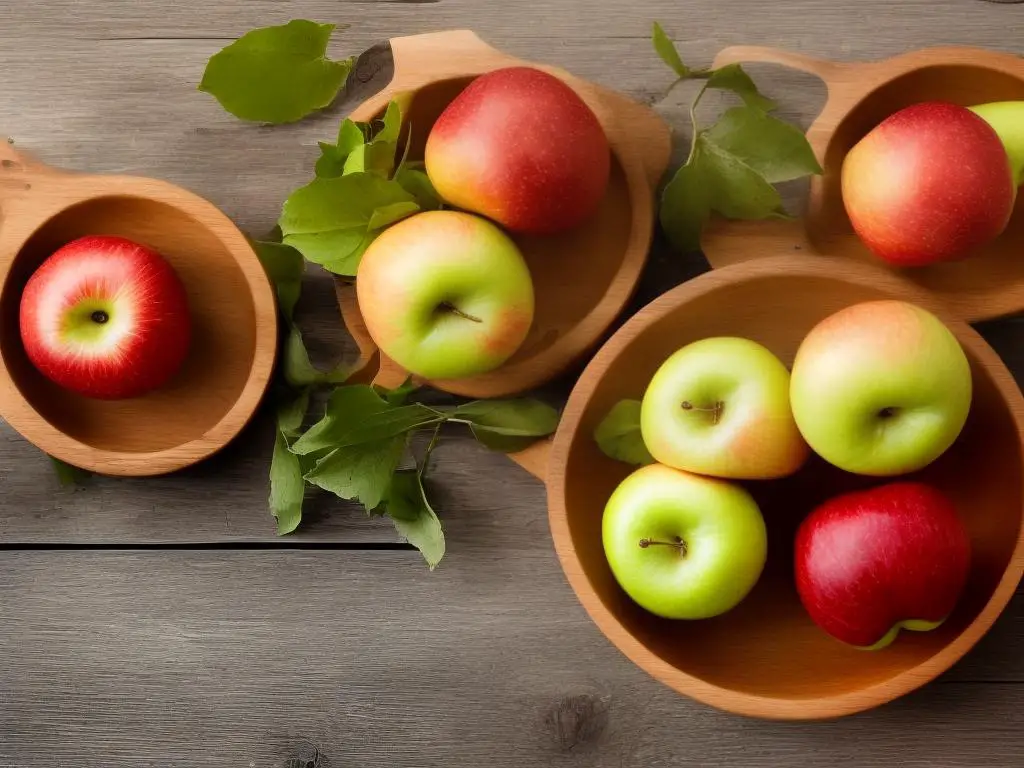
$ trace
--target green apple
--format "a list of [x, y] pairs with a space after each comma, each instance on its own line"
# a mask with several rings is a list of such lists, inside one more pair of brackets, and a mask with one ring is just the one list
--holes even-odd
[[469, 213], [448, 210], [419, 213], [388, 228], [377, 237], [362, 257], [356, 277], [357, 300], [369, 335], [384, 353], [411, 373], [430, 379], [457, 379], [485, 373], [502, 365], [521, 345], [530, 329], [534, 312], [534, 292], [530, 272], [518, 247], [502, 230], [484, 218]]
[[799, 469], [810, 453], [794, 421], [789, 404], [789, 370], [770, 350], [752, 340], [734, 337], [710, 337], [684, 346], [663, 362], [647, 386], [641, 405], [641, 431], [644, 443], [656, 461], [678, 469], [721, 477], [740, 479], [766, 479], [787, 476]]
[[763, 570], [767, 552], [766, 527], [758, 505], [746, 490], [729, 481], [693, 474], [655, 463], [638, 469], [623, 480], [610, 497], [603, 513], [602, 530], [604, 552], [617, 582], [636, 603], [651, 613], [669, 619], [698, 619], [716, 616], [732, 609], [750, 592]]
[[996, 132], [1003, 144], [1009, 158], [1015, 185], [1019, 187], [1024, 181], [1024, 101], [1002, 101], [978, 105], [968, 108], [987, 122]]
[[969, 361], [955, 336], [933, 313], [913, 304], [892, 299], [858, 303], [832, 314], [816, 325], [801, 343], [794, 362], [791, 380], [791, 403], [798, 426], [811, 448], [831, 464], [850, 472], [872, 476], [890, 476], [916, 471], [934, 461], [953, 444], [966, 422], [972, 398], [972, 379]]

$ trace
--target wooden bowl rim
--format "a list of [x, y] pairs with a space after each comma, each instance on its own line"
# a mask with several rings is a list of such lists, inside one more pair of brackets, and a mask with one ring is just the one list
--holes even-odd
[[[578, 436], [580, 421], [599, 382], [622, 352], [649, 327], [691, 301], [733, 283], [784, 275], [827, 279], [885, 290], [898, 298], [920, 304], [942, 319], [991, 376], [1013, 419], [1019, 442], [1024, 432], [1024, 398], [1001, 359], [971, 326], [945, 309], [935, 296], [874, 266], [849, 263], [838, 275], [832, 264], [802, 256], [772, 256], [710, 271], [672, 289], [639, 311], [608, 340], [586, 368], [570, 396], [552, 446], [548, 480], [549, 524], [558, 558], [569, 583], [593, 621], [616, 647], [644, 671], [678, 692], [719, 709], [744, 716], [777, 720], [812, 720], [836, 718], [882, 705], [927, 683], [956, 663], [989, 629], [1012, 598], [1024, 573], [1024, 514], [1011, 558], [993, 593], [972, 623], [933, 656], [893, 677], [864, 688], [835, 695], [788, 699], [745, 693], [715, 685], [688, 674], [662, 660], [628, 632], [603, 604], [583, 569], [573, 545], [567, 517], [566, 471], [572, 446]], [[1024, 475], [1021, 471], [1021, 490], [1024, 497]]]
[[[140, 452], [101, 449], [82, 442], [62, 432], [37, 411], [16, 385], [0, 354], [0, 416], [27, 440], [49, 455], [80, 468], [101, 474], [125, 476], [152, 476], [172, 472], [194, 464], [216, 453], [234, 439], [253, 417], [269, 384], [274, 368], [278, 343], [278, 318], [275, 292], [267, 275], [248, 240], [229, 217], [211, 202], [186, 189], [162, 180], [136, 176], [68, 173], [34, 163], [29, 166], [33, 173], [46, 175], [49, 186], [65, 185], [67, 192], [61, 205], [49, 207], [18, 245], [8, 264], [0, 268], [0, 293], [4, 289], [13, 263], [28, 239], [64, 211], [93, 201], [120, 197], [151, 201], [177, 209], [208, 230], [231, 256], [243, 274], [253, 302], [255, 335], [252, 364], [245, 382], [236, 400], [220, 419], [200, 436], [175, 446], [156, 451]], [[88, 194], [74, 194], [75, 190], [88, 190]]]
[[[576, 76], [561, 68], [518, 58], [492, 47], [471, 30], [460, 29], [390, 39], [392, 48], [411, 49], [414, 57], [423, 56], [419, 46], [439, 44], [447, 41], [480, 57], [470, 64], [466, 56], [457, 64], [446, 64], [440, 71], [408, 77], [396, 70], [392, 80], [380, 91], [360, 103], [349, 116], [354, 120], [368, 121], [383, 111], [390, 99], [403, 95], [412, 95], [427, 87], [449, 81], [474, 78], [503, 67], [525, 66], [546, 72], [564, 81], [593, 108], [593, 101], [602, 100], [610, 105], [628, 103], [647, 110], [651, 124], [656, 120], [666, 136], [664, 152], [649, 150], [652, 155], [664, 154], [650, 165], [635, 142], [623, 141], [619, 126], [602, 123], [608, 136], [610, 149], [622, 170], [631, 205], [630, 228], [622, 259], [601, 299], [547, 347], [535, 354], [479, 376], [455, 380], [431, 380], [425, 383], [451, 394], [470, 397], [489, 397], [488, 390], [500, 389], [503, 395], [510, 395], [537, 387], [562, 374], [599, 343], [602, 336], [628, 304], [638, 285], [653, 241], [656, 212], [655, 187], [668, 165], [671, 149], [669, 128], [662, 118], [647, 107], [631, 101], [621, 94]], [[342, 316], [346, 326], [364, 327], [361, 321], [352, 322], [343, 303]], [[511, 389], [506, 383], [510, 377], [517, 383]], [[355, 310], [357, 301], [348, 306]]]

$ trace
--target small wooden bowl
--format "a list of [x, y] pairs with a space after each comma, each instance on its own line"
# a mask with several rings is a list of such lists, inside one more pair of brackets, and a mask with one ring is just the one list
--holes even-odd
[[[514, 458], [547, 482], [550, 525], [557, 553], [570, 584], [596, 624], [621, 651], [649, 674], [679, 692], [729, 712], [769, 719], [817, 719], [838, 717], [880, 705], [923, 685], [951, 666], [986, 632], [1014, 594], [1024, 569], [1024, 475], [1021, 439], [1024, 432], [1024, 399], [999, 357], [970, 326], [943, 307], [932, 294], [877, 267], [845, 261], [783, 256], [761, 259], [707, 273], [668, 292], [633, 317], [598, 351], [573, 390], [552, 444], [540, 443]], [[975, 391], [968, 423], [954, 447], [916, 477], [936, 485], [953, 498], [973, 540], [973, 563], [966, 590], [953, 614], [935, 632], [903, 632], [891, 647], [878, 652], [859, 651], [834, 640], [814, 625], [800, 603], [793, 578], [793, 539], [799, 522], [816, 504], [835, 494], [883, 482], [842, 473], [816, 457], [791, 479], [747, 484], [762, 508], [769, 533], [768, 562], [759, 583], [739, 606], [718, 618], [700, 621], [669, 621], [644, 612], [618, 587], [604, 556], [601, 532], [602, 511], [613, 489], [633, 468], [605, 457], [592, 438], [594, 429], [612, 406], [622, 398], [641, 398], [650, 379], [662, 361], [684, 344], [713, 335], [741, 335], [765, 344], [790, 365], [801, 340], [818, 321], [851, 303], [884, 298], [908, 300], [935, 312], [956, 335], [971, 360]]]
[[[50, 168], [18, 155], [5, 141], [0, 149], [0, 415], [37, 448], [69, 463], [101, 474], [147, 476], [178, 470], [211, 455], [231, 440], [251, 418], [268, 384], [273, 369], [277, 342], [276, 304], [272, 286], [247, 240], [227, 217], [207, 201], [173, 185], [152, 179], [72, 174]], [[29, 277], [48, 255], [67, 242], [87, 234], [119, 235], [151, 246], [167, 258], [186, 286], [193, 322], [193, 342], [183, 369], [168, 385], [141, 398], [117, 401], [94, 400], [71, 393], [45, 379], [30, 362], [21, 343], [18, 314], [22, 290]]]
[[[656, 207], [653, 192], [667, 166], [671, 152], [670, 129], [653, 110], [554, 67], [526, 62], [495, 50], [470, 31], [458, 30], [391, 39], [394, 75], [388, 86], [354, 110], [352, 119], [366, 122], [381, 115], [389, 100], [404, 93], [412, 97], [405, 114], [412, 131], [410, 158], [421, 158], [428, 133], [443, 110], [477, 75], [508, 66], [526, 65], [542, 69], [567, 82], [593, 110], [604, 127], [613, 151], [612, 176], [603, 203], [591, 219], [572, 231], [552, 237], [515, 237], [530, 267], [536, 295], [535, 319], [530, 333], [517, 353], [497, 370], [474, 378], [428, 382], [434, 388], [469, 397], [500, 397], [525, 391], [556, 377], [591, 351], [628, 302], [645, 264], [653, 232]], [[373, 371], [378, 383], [391, 387], [408, 376], [397, 364], [378, 353], [361, 320], [353, 286], [347, 281], [337, 280], [343, 319], [362, 350], [362, 368]]]
[[[928, 100], [943, 100], [967, 106], [994, 101], [1024, 99], [1024, 59], [1011, 54], [964, 47], [928, 48], [878, 62], [848, 63], [825, 61], [776, 49], [744, 46], [724, 49], [715, 60], [715, 67], [734, 62], [763, 62], [780, 64], [819, 76], [828, 87], [828, 98], [823, 110], [806, 133], [825, 174], [812, 180], [805, 217], [797, 221], [716, 221], [703, 238], [702, 247], [709, 262], [716, 268], [773, 253], [800, 252], [830, 262], [851, 259], [886, 265], [864, 246], [851, 227], [841, 198], [840, 176], [843, 159], [854, 144], [887, 116], [908, 105]], [[1024, 310], [1024, 195], [1018, 195], [1016, 208], [1005, 233], [962, 261], [899, 270], [885, 267], [937, 294], [946, 305], [968, 321], [986, 320]]]

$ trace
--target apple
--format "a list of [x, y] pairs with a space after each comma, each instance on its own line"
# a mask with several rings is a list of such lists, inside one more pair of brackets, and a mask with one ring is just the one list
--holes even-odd
[[928, 631], [942, 624], [958, 601], [966, 583], [971, 559], [971, 543], [951, 501], [935, 488], [919, 482], [894, 482], [871, 489], [846, 494], [830, 499], [812, 511], [798, 529], [795, 546], [795, 577], [800, 600], [815, 623], [837, 640], [865, 649], [881, 649], [892, 643], [901, 629]]
[[889, 476], [918, 471], [939, 457], [953, 444], [966, 422], [972, 398], [972, 377], [969, 361], [955, 336], [934, 314], [912, 303], [895, 300], [878, 300], [857, 303], [830, 315], [816, 325], [802, 341], [791, 369], [790, 398], [796, 423], [811, 449], [831, 464], [849, 472], [872, 476]]
[[66, 389], [97, 399], [121, 399], [141, 396], [166, 384], [183, 365], [191, 341], [191, 325], [186, 290], [173, 268], [160, 254], [148, 247], [121, 237], [101, 235], [81, 237], [63, 246], [49, 256], [27, 281], [20, 302], [20, 335], [28, 359], [44, 376]]
[[662, 363], [647, 386], [641, 404], [641, 436], [654, 460], [675, 468], [698, 473], [736, 479], [769, 479], [793, 474], [810, 455], [791, 412], [789, 396], [790, 373], [782, 362], [768, 349], [752, 340], [734, 337], [711, 337], [683, 346]]
[[1003, 232], [1012, 214], [1016, 187], [1007, 152], [993, 127], [966, 107], [940, 102], [926, 102], [907, 107], [886, 118], [855, 145], [845, 157], [841, 172], [842, 199], [854, 230], [870, 251], [885, 261], [902, 268], [964, 258]]
[[602, 518], [603, 549], [615, 579], [632, 600], [651, 613], [670, 619], [702, 619], [724, 614], [742, 601], [759, 579], [766, 560], [767, 548], [766, 527], [758, 505], [746, 490], [729, 481], [697, 475], [657, 464], [649, 464], [631, 473], [617, 487], [608, 500]]
[[1003, 144], [1009, 157], [1015, 186], [1019, 187], [1024, 181], [1024, 101], [1002, 101], [973, 106], [970, 110], [984, 119], [996, 132]]
[[596, 211], [609, 183], [611, 152], [604, 130], [590, 107], [563, 80], [533, 67], [515, 66], [496, 70], [475, 78], [444, 110], [430, 130], [425, 148], [425, 169], [438, 194], [453, 206], [484, 215], [515, 233], [550, 234], [576, 227]]
[[358, 303], [369, 334], [384, 353], [411, 373], [429, 379], [457, 379], [485, 373], [499, 367], [521, 346], [531, 326], [534, 312], [534, 290], [528, 266], [515, 243], [491, 221], [469, 213], [448, 210], [423, 212], [403, 220], [383, 231], [370, 245], [358, 266], [356, 284]]

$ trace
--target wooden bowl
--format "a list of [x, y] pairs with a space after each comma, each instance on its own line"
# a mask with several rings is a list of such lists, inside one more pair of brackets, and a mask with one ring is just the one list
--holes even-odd
[[[848, 261], [781, 256], [711, 271], [666, 293], [627, 322], [597, 353], [572, 392], [551, 448], [541, 442], [514, 459], [547, 480], [550, 527], [557, 553], [572, 588], [598, 627], [630, 659], [661, 682], [697, 700], [734, 713], [772, 719], [830, 719], [877, 706], [921, 686], [951, 666], [987, 631], [1014, 593], [1024, 569], [1022, 438], [1024, 431], [1024, 400], [1005, 366], [983, 339], [930, 293], [879, 268]], [[973, 562], [966, 590], [952, 616], [935, 632], [903, 632], [891, 647], [875, 652], [857, 650], [835, 641], [814, 625], [798, 600], [793, 577], [793, 538], [799, 522], [818, 503], [835, 494], [886, 482], [843, 473], [815, 457], [791, 479], [745, 483], [762, 507], [769, 534], [768, 561], [759, 583], [738, 607], [719, 617], [698, 622], [659, 619], [636, 606], [616, 584], [603, 552], [601, 526], [603, 507], [615, 487], [633, 468], [605, 457], [593, 440], [593, 430], [611, 407], [622, 398], [640, 398], [659, 364], [684, 344], [713, 335], [741, 335], [765, 344], [790, 365], [800, 341], [819, 320], [851, 303], [884, 298], [908, 300], [935, 312], [956, 335], [971, 361], [975, 392], [967, 425], [953, 447], [916, 477], [937, 485], [954, 500], [973, 541]]]
[[[366, 122], [382, 114], [389, 100], [402, 93], [412, 98], [405, 113], [412, 132], [410, 158], [422, 158], [425, 141], [437, 117], [476, 76], [505, 66], [526, 65], [542, 69], [567, 82], [595, 112], [604, 128], [613, 151], [611, 182], [599, 210], [586, 222], [570, 232], [551, 237], [515, 237], [531, 270], [536, 296], [535, 319], [527, 339], [512, 358], [495, 371], [468, 379], [424, 382], [440, 390], [471, 397], [500, 397], [531, 389], [559, 375], [593, 349], [629, 300], [645, 263], [651, 241], [656, 209], [653, 190], [667, 167], [671, 148], [669, 128], [655, 112], [614, 92], [585, 81], [553, 67], [526, 62], [491, 48], [472, 32], [459, 30], [391, 39], [395, 75], [385, 89], [359, 106], [351, 118]], [[385, 356], [376, 361], [377, 348], [365, 331], [351, 282], [338, 280], [338, 291], [344, 321], [360, 345], [364, 370], [372, 369], [377, 382], [389, 387], [404, 380], [408, 374]]]
[[[182, 189], [160, 181], [140, 178], [72, 174], [52, 169], [20, 156], [4, 141], [0, 145], [0, 407], [0, 415], [25, 438], [49, 454], [84, 469], [111, 475], [156, 475], [179, 469], [209, 456], [230, 441], [252, 416], [270, 380], [278, 341], [276, 306], [272, 287], [250, 244], [232, 222], [210, 203]], [[48, 255], [67, 242], [87, 234], [120, 235], [151, 246], [167, 258], [186, 286], [193, 322], [193, 343], [182, 370], [168, 385], [143, 397], [118, 401], [95, 400], [72, 393], [45, 379], [30, 362], [21, 343], [18, 314], [22, 290], [29, 277]]]
[[[709, 262], [716, 268], [773, 253], [800, 252], [831, 262], [850, 259], [886, 265], [864, 246], [852, 229], [841, 199], [840, 175], [843, 159], [854, 144], [887, 116], [908, 105], [927, 100], [943, 100], [967, 106], [993, 101], [1024, 99], [1024, 59], [1010, 54], [963, 47], [929, 48], [877, 62], [849, 63], [825, 61], [774, 49], [744, 46], [724, 49], [715, 60], [715, 67], [734, 62], [770, 62], [784, 65], [819, 76], [829, 89], [824, 109], [806, 132], [825, 173], [812, 179], [805, 217], [799, 221], [746, 222], [716, 221], [703, 238], [702, 247]], [[964, 260], [914, 268], [884, 267], [937, 294], [950, 309], [969, 321], [989, 319], [1024, 310], [1024, 195], [1018, 195], [1015, 211], [1005, 233]]]

